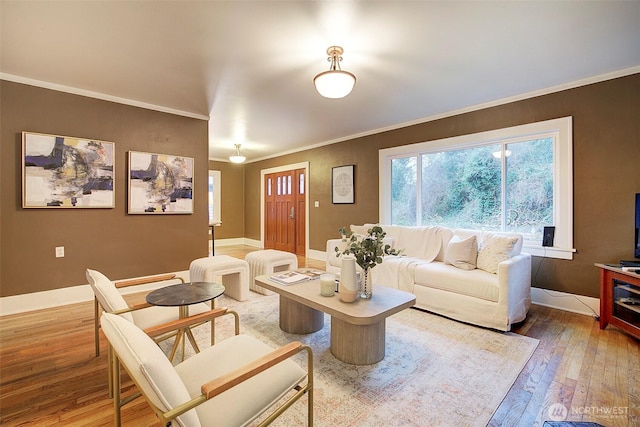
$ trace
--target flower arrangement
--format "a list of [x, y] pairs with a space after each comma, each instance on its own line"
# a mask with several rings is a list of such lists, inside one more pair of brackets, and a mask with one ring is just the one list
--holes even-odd
[[344, 227], [340, 228], [339, 231], [343, 237], [342, 241], [347, 243], [347, 247], [342, 251], [336, 247], [336, 257], [343, 255], [354, 255], [356, 262], [363, 270], [367, 271], [383, 261], [383, 257], [387, 255], [399, 255], [400, 252], [394, 249], [388, 244], [384, 244], [383, 240], [387, 233], [379, 226], [374, 226], [367, 230], [367, 235], [363, 236], [354, 233]]

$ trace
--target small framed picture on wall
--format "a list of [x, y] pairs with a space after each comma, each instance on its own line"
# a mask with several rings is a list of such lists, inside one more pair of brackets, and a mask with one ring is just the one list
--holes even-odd
[[354, 178], [354, 165], [346, 165], [332, 168], [332, 204], [353, 204], [355, 201]]

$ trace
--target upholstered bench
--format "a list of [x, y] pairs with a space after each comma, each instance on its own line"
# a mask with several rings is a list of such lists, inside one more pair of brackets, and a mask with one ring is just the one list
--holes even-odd
[[250, 282], [249, 286], [251, 290], [266, 295], [272, 294], [273, 292], [255, 284], [255, 277], [261, 275], [267, 275], [281, 271], [292, 270], [298, 268], [298, 260], [296, 254], [271, 249], [249, 252], [245, 257], [245, 261], [249, 264], [250, 272]]
[[191, 262], [190, 267], [190, 282], [215, 282], [217, 277], [222, 277], [222, 283], [225, 287], [225, 294], [239, 301], [243, 301], [248, 298], [249, 290], [249, 277], [250, 271], [248, 263], [246, 261], [226, 255], [217, 255], [198, 259]]

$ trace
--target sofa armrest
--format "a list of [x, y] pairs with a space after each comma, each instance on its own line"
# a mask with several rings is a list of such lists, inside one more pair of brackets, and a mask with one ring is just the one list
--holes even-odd
[[342, 241], [342, 239], [331, 239], [327, 241], [326, 248], [326, 271], [334, 271], [341, 269], [341, 258], [336, 256], [335, 248], [338, 248], [341, 253], [347, 247], [347, 243]]
[[524, 319], [531, 303], [531, 255], [527, 253], [521, 253], [502, 262], [498, 266], [498, 275], [500, 291], [499, 298], [499, 304], [506, 308], [508, 317], [510, 323], [518, 322]]

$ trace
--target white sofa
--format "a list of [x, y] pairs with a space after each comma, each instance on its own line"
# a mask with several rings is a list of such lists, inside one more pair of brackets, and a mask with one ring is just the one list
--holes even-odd
[[[380, 225], [387, 234], [386, 241], [398, 250], [402, 250], [401, 256], [388, 256], [372, 270], [373, 285], [382, 285], [408, 291], [416, 296], [416, 307], [440, 314], [453, 319], [484, 327], [508, 332], [513, 324], [524, 320], [531, 304], [531, 254], [521, 252], [523, 240], [520, 234], [476, 231], [441, 227], [413, 227]], [[345, 248], [345, 243], [340, 239], [332, 239], [327, 242], [326, 255], [326, 271], [340, 272], [341, 259], [336, 256], [335, 248]], [[354, 233], [363, 234], [375, 224], [366, 224], [362, 226], [350, 226]]]

